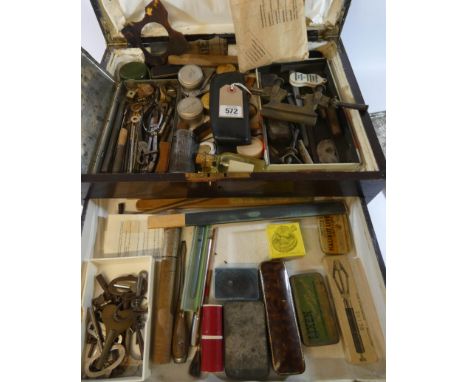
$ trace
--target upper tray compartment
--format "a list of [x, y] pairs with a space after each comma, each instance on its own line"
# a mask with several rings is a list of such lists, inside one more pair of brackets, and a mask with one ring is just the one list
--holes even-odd
[[[163, 3], [169, 14], [169, 22], [174, 29], [184, 34], [190, 35], [197, 34], [233, 34], [234, 32], [229, 0], [164, 0]], [[126, 42], [121, 30], [127, 23], [141, 20], [144, 15], [144, 8], [151, 2], [147, 0], [90, 0], [93, 6], [105, 37], [107, 44], [121, 44]], [[351, 1], [352, 0], [304, 0], [306, 24], [309, 31], [316, 32], [310, 34], [311, 38], [316, 40], [325, 39], [338, 39]], [[166, 31], [160, 24], [150, 24], [143, 29], [142, 38], [168, 36]], [[258, 3], [264, 3], [268, 6], [271, 0], [264, 0], [260, 2], [252, 1], [252, 6]]]

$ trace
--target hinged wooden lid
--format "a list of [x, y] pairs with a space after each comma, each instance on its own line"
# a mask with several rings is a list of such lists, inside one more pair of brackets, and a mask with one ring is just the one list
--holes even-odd
[[[186, 35], [235, 34], [230, 9], [229, 0], [164, 0], [163, 3], [169, 14], [169, 22], [174, 29]], [[144, 8], [151, 2], [147, 0], [90, 0], [108, 45], [117, 45], [126, 44], [126, 40], [121, 32], [122, 28], [129, 22], [135, 22], [141, 20], [144, 15]], [[310, 41], [338, 40], [351, 0], [304, 0], [306, 21]], [[149, 24], [142, 30], [142, 38], [167, 36], [166, 30], [158, 24]]]

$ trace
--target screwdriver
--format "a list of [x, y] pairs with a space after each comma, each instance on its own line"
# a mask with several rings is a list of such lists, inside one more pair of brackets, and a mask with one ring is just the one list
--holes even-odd
[[185, 276], [186, 242], [182, 240], [178, 259], [179, 261], [178, 268], [179, 266], [179, 281], [177, 305], [178, 312], [177, 310], [173, 331], [172, 348], [172, 355], [175, 363], [185, 363], [187, 358], [188, 350], [188, 327], [187, 327], [185, 311], [181, 307], [181, 299]]

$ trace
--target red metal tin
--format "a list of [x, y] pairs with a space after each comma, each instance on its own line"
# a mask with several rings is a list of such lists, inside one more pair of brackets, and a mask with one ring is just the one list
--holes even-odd
[[202, 324], [201, 333], [203, 337], [203, 335], [214, 336], [223, 336], [223, 326], [222, 328], [223, 318], [222, 314], [223, 310], [223, 305], [202, 305], [201, 321], [202, 319], [201, 326]]
[[209, 339], [201, 338], [201, 372], [221, 372], [224, 370], [223, 349], [223, 338], [215, 339]]
[[203, 305], [202, 310], [201, 325], [202, 325], [201, 348], [201, 372], [221, 372], [224, 370], [223, 349], [223, 309], [222, 305]]

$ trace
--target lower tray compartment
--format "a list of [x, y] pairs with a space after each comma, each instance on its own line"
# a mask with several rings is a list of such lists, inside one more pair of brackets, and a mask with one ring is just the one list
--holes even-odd
[[[347, 207], [352, 241], [352, 249], [347, 255], [351, 262], [357, 285], [379, 360], [374, 363], [363, 365], [354, 365], [346, 361], [341, 337], [338, 344], [316, 347], [302, 346], [306, 366], [304, 374], [289, 376], [288, 380], [294, 381], [377, 380], [385, 380], [386, 367], [385, 362], [385, 287], [384, 276], [379, 265], [379, 253], [374, 249], [373, 232], [367, 217], [367, 211], [359, 197], [335, 198], [344, 201]], [[265, 233], [266, 225], [273, 221], [259, 221], [255, 222], [217, 225], [217, 237], [213, 268], [234, 264], [250, 266], [269, 259], [267, 237]], [[110, 214], [117, 214], [119, 203], [125, 203], [125, 210], [129, 215], [136, 211], [136, 200], [124, 199], [91, 199], [88, 204], [82, 232], [82, 260], [114, 257], [115, 254], [105, 253], [103, 235], [106, 228], [106, 218]], [[319, 241], [318, 217], [310, 217], [296, 220], [300, 223], [306, 253], [304, 257], [289, 260], [285, 260], [288, 276], [313, 271], [326, 275], [322, 261], [324, 256]], [[151, 377], [147, 380], [156, 381], [172, 380], [185, 381], [194, 380], [188, 373], [189, 365], [195, 349], [191, 349], [186, 364], [179, 364], [151, 365]], [[193, 227], [184, 227], [181, 240], [186, 240], [188, 250], [192, 241]], [[203, 374], [201, 380], [228, 380], [224, 373], [211, 374]], [[220, 303], [214, 296], [214, 287], [212, 283], [208, 304]], [[277, 380], [282, 378], [270, 371], [269, 380]], [[160, 252], [155, 250], [156, 258]]]

